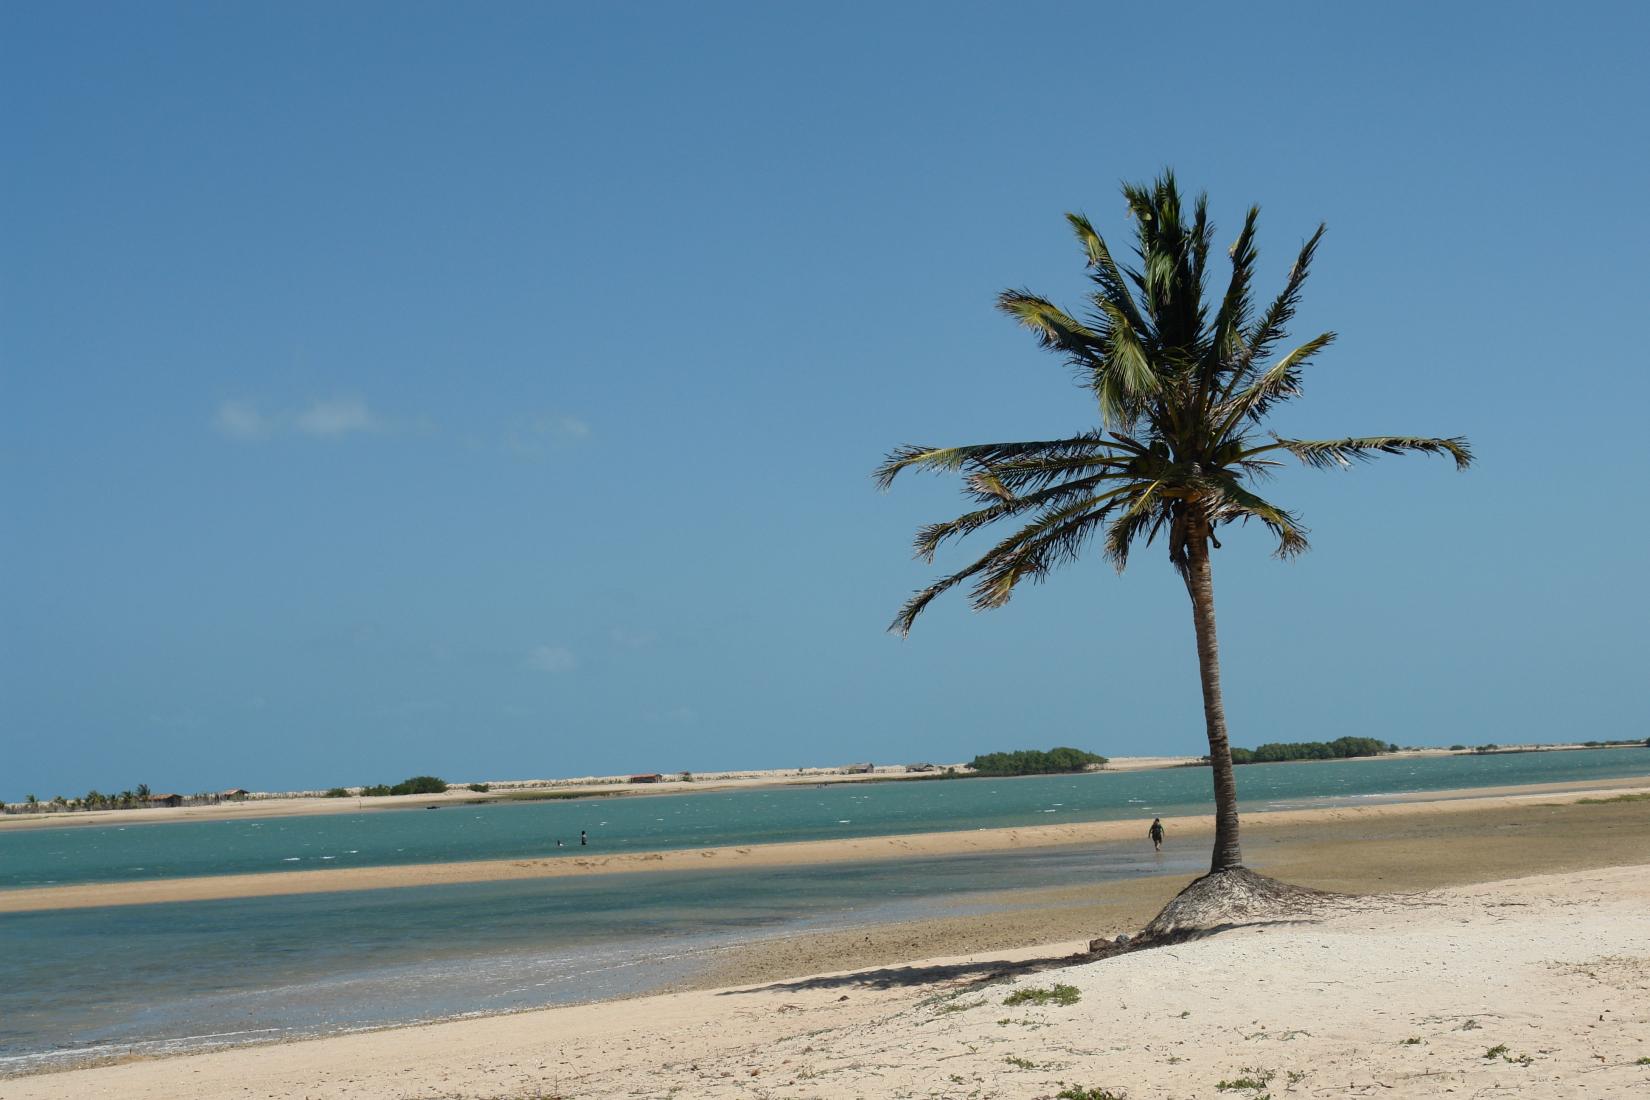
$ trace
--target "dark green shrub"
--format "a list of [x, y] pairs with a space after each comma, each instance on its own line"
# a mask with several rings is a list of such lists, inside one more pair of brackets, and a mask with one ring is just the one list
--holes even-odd
[[975, 757], [969, 766], [978, 775], [997, 777], [1082, 772], [1092, 765], [1104, 765], [1108, 759], [1100, 755], [1068, 747], [1058, 747], [1047, 751], [1027, 750], [983, 754]]
[[1397, 746], [1373, 738], [1343, 737], [1329, 742], [1265, 743], [1252, 750], [1234, 747], [1231, 751], [1234, 764], [1264, 763], [1297, 760], [1325, 760], [1375, 756], [1397, 751]]
[[333, 798], [345, 798], [350, 796], [350, 792], [346, 789], [342, 787], [333, 787], [326, 791], [324, 797]]
[[448, 790], [448, 785], [440, 778], [426, 775], [412, 777], [401, 782], [390, 788], [389, 793], [393, 795], [436, 794], [443, 793]]

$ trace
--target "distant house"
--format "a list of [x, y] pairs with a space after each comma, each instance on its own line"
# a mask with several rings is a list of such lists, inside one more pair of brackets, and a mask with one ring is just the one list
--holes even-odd
[[927, 772], [934, 771], [936, 766], [931, 763], [916, 763], [904, 765], [904, 770], [909, 773], [914, 772]]
[[633, 784], [646, 783], [657, 783], [661, 781], [663, 777], [660, 773], [647, 773], [643, 774], [637, 774], [629, 776], [628, 782]]
[[246, 799], [250, 793], [248, 790], [240, 788], [227, 790], [222, 792], [221, 797], [224, 799], [237, 801]]
[[183, 800], [183, 795], [170, 793], [168, 794], [151, 794], [147, 800], [149, 805], [153, 807], [181, 807]]
[[874, 772], [874, 764], [867, 762], [862, 763], [855, 763], [848, 765], [843, 769], [845, 774], [868, 774]]

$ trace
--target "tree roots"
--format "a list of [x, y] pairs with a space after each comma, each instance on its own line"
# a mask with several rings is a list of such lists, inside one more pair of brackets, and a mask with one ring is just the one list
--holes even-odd
[[1241, 867], [1207, 874], [1193, 881], [1169, 902], [1135, 938], [1117, 941], [1095, 940], [1091, 945], [1091, 953], [1105, 953], [1149, 947], [1182, 940], [1244, 924], [1297, 918], [1317, 912], [1340, 895], [1292, 885]]

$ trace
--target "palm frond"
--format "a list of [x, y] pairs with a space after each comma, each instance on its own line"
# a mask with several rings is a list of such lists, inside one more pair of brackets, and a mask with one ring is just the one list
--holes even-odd
[[1467, 440], [1462, 437], [1439, 438], [1396, 436], [1373, 436], [1323, 440], [1277, 439], [1275, 444], [1246, 452], [1246, 457], [1277, 449], [1286, 450], [1307, 465], [1321, 469], [1349, 467], [1354, 461], [1370, 461], [1379, 453], [1398, 455], [1409, 452], [1451, 455], [1459, 471], [1470, 467], [1472, 456]]
[[1223, 439], [1245, 418], [1258, 422], [1278, 403], [1300, 394], [1300, 369], [1337, 338], [1335, 332], [1326, 332], [1299, 346], [1258, 377], [1243, 391], [1222, 404], [1215, 413], [1221, 420], [1216, 437]]
[[1245, 366], [1265, 359], [1270, 355], [1272, 346], [1287, 335], [1287, 326], [1292, 319], [1299, 304], [1301, 292], [1309, 273], [1310, 265], [1327, 226], [1321, 223], [1314, 233], [1304, 244], [1291, 268], [1284, 288], [1264, 313], [1252, 331], [1246, 335], [1247, 349], [1242, 360]]
[[1101, 552], [1121, 572], [1137, 542], [1165, 536], [1171, 561], [1190, 580], [1196, 553], [1221, 525], [1257, 521], [1276, 537], [1276, 555], [1287, 558], [1307, 550], [1307, 531], [1294, 513], [1255, 494], [1254, 485], [1273, 474], [1285, 452], [1315, 468], [1342, 467], [1383, 454], [1422, 453], [1449, 455], [1461, 469], [1473, 461], [1464, 438], [1378, 436], [1315, 440], [1257, 437], [1256, 429], [1281, 403], [1299, 394], [1306, 367], [1337, 338], [1325, 332], [1272, 361], [1296, 314], [1324, 225], [1303, 243], [1280, 293], [1256, 316], [1253, 285], [1257, 262], [1258, 208], [1250, 207], [1227, 255], [1232, 269], [1218, 300], [1208, 298], [1208, 264], [1213, 235], [1206, 195], [1184, 204], [1172, 172], [1122, 189], [1133, 225], [1134, 264], [1121, 264], [1087, 217], [1073, 213], [1066, 218], [1085, 255], [1091, 291], [1082, 311], [1070, 313], [1028, 290], [1004, 290], [997, 307], [1033, 332], [1043, 348], [1063, 354], [1099, 402], [1099, 427], [1062, 439], [942, 448], [909, 445], [889, 454], [874, 475], [884, 489], [906, 468], [959, 473], [972, 510], [917, 532], [916, 554], [928, 561], [946, 544], [995, 526], [1018, 528], [969, 565], [912, 595], [891, 626], [903, 635], [934, 598], [968, 580], [974, 608], [1001, 607], [1022, 581], [1038, 582], [1101, 537]]
[[1204, 385], [1207, 390], [1219, 363], [1228, 360], [1234, 344], [1249, 323], [1253, 274], [1258, 255], [1254, 242], [1259, 213], [1259, 206], [1250, 206], [1243, 226], [1229, 250], [1232, 271], [1228, 286], [1212, 326], [1204, 366]]
[[1209, 518], [1217, 524], [1254, 518], [1265, 524], [1279, 540], [1274, 552], [1277, 557], [1286, 559], [1304, 552], [1309, 548], [1306, 531], [1294, 513], [1272, 504], [1244, 488], [1234, 476], [1220, 475], [1208, 479], [1209, 499], [1205, 506]]
[[[938, 580], [913, 595], [902, 607], [890, 625], [888, 630], [907, 636], [915, 620], [937, 596], [989, 568], [1000, 568], [1008, 558], [1025, 544], [1059, 526], [1062, 522], [1080, 517], [1090, 508], [1099, 507], [1101, 515], [1090, 522], [1099, 522], [1109, 507], [1101, 498], [1096, 497], [1038, 517], [1025, 527], [997, 544], [970, 565]], [[1004, 583], [1000, 573], [989, 585], [993, 590]], [[1009, 590], [1019, 581], [1017, 577], [1006, 585]], [[1001, 598], [1006, 602], [1006, 594]]]
[[1086, 217], [1080, 214], [1067, 213], [1066, 217], [1087, 256], [1092, 278], [1101, 288], [1101, 294], [1123, 314], [1136, 331], [1144, 330], [1146, 326], [1130, 291], [1127, 279], [1113, 258], [1107, 245]]
[[1094, 496], [1094, 491], [1108, 482], [1117, 480], [1123, 475], [1101, 474], [1095, 476], [1062, 483], [1025, 496], [1000, 499], [984, 507], [951, 520], [930, 524], [919, 530], [914, 541], [915, 556], [930, 563], [943, 542], [967, 535], [1002, 519], [1050, 507], [1059, 508], [1067, 505], [1073, 497], [1082, 497], [1091, 503], [1126, 493], [1128, 485]]
[[1104, 453], [1117, 445], [1096, 431], [1062, 439], [1038, 441], [993, 443], [953, 447], [933, 447], [921, 445], [908, 445], [893, 450], [872, 474], [875, 482], [881, 490], [889, 488], [899, 473], [907, 469], [924, 469], [945, 472], [958, 470], [969, 464], [983, 468], [993, 463], [1026, 456], [1067, 457], [1095, 452]]
[[1044, 348], [1062, 351], [1075, 356], [1085, 363], [1095, 363], [1098, 350], [1105, 344], [1104, 336], [1091, 330], [1047, 300], [1027, 291], [1003, 291], [998, 297], [998, 308], [1034, 333]]
[[976, 611], [999, 607], [1008, 602], [1015, 587], [1025, 579], [1039, 584], [1055, 567], [1078, 560], [1083, 547], [1095, 528], [1105, 520], [1115, 506], [1110, 500], [1116, 494], [1105, 494], [1066, 507], [1047, 509], [1024, 528], [994, 549], [991, 562], [971, 590], [971, 602]]
[[[994, 496], [1019, 494], [1044, 487], [1059, 479], [1090, 475], [1102, 470], [1121, 471], [1131, 468], [1138, 460], [1132, 457], [1098, 454], [1069, 457], [1016, 459], [993, 464], [988, 472], [970, 477], [968, 486], [977, 493], [983, 490]], [[992, 482], [991, 488], [975, 483], [987, 478]]]

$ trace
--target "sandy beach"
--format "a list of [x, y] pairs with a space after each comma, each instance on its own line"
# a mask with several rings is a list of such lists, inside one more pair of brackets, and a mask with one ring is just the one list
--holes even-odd
[[[1047, 1098], [1073, 1086], [1128, 1100], [1226, 1095], [1631, 1097], [1650, 1091], [1650, 898], [1650, 865], [1634, 865], [1347, 901], [1302, 919], [1259, 922], [1169, 947], [1067, 966], [1083, 941], [1047, 942], [1010, 951], [944, 954], [901, 966], [821, 973], [810, 977], [93, 1068], [5, 1081], [0, 1089], [10, 1100], [54, 1100], [66, 1096], [134, 1100], [302, 1097], [312, 1100], [596, 1097], [916, 1097]], [[1160, 897], [1179, 884], [1159, 881]]]
[[[24, 888], [0, 892], [0, 913], [125, 904], [139, 904], [646, 871], [788, 866], [806, 863], [853, 862], [1100, 843], [1138, 838], [1143, 826], [1137, 821], [1106, 821], [1067, 824], [664, 851], [295, 871]], [[1371, 801], [1354, 806], [1251, 813], [1246, 819], [1254, 836], [1281, 829], [1310, 832], [1332, 826], [1461, 814], [1496, 806], [1514, 807], [1539, 802], [1561, 803], [1650, 790], [1641, 777], [1573, 784], [1547, 784], [1428, 793], [1424, 802]], [[1196, 846], [1212, 834], [1212, 816], [1167, 818], [1170, 834]]]

